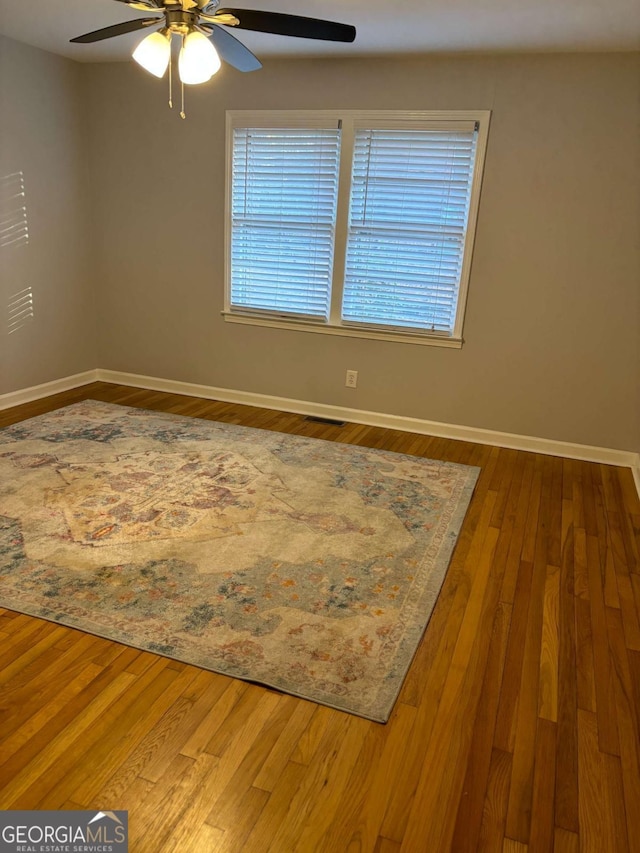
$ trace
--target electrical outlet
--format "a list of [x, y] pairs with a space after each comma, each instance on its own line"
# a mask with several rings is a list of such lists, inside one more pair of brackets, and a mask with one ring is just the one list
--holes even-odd
[[346, 387], [353, 388], [357, 387], [358, 374], [358, 370], [346, 370], [346, 379], [345, 383]]

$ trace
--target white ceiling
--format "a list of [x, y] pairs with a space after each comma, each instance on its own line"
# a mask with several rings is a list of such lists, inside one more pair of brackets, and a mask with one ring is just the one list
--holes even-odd
[[[295, 56], [343, 55], [348, 56], [445, 52], [539, 51], [619, 51], [640, 49], [640, 0], [247, 0], [231, 0], [230, 7], [276, 11], [322, 18], [355, 25], [358, 31], [354, 44], [338, 44], [235, 30], [234, 34], [261, 58], [278, 55]], [[128, 59], [134, 46], [147, 31], [130, 34], [88, 45], [69, 44], [71, 38], [102, 27], [148, 15], [111, 0], [0, 0], [0, 34], [82, 62], [123, 61]]]

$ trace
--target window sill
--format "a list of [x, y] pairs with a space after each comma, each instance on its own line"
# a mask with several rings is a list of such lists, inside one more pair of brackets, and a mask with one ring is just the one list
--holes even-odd
[[272, 317], [233, 313], [223, 311], [222, 314], [226, 322], [298, 331], [395, 342], [400, 343], [461, 349], [463, 342], [462, 338], [454, 338], [442, 335], [419, 333], [413, 334], [409, 332], [350, 326], [341, 326], [292, 320], [287, 318]]

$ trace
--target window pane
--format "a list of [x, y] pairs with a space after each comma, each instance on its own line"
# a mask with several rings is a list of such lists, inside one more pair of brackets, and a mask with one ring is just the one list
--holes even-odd
[[365, 130], [356, 130], [342, 315], [344, 320], [368, 324], [397, 326], [451, 334], [454, 327], [463, 257], [476, 147], [476, 132], [421, 130]]
[[266, 311], [325, 319], [328, 315], [330, 297], [340, 137], [338, 128], [235, 128], [233, 139], [231, 274], [231, 308]]

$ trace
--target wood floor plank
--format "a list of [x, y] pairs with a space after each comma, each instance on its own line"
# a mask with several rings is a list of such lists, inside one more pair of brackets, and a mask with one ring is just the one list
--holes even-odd
[[498, 532], [495, 528], [489, 528], [477, 566], [467, 607], [443, 692], [406, 832], [403, 838], [402, 849], [412, 851], [420, 844], [432, 849], [445, 849], [451, 843], [473, 730], [471, 722], [475, 716], [482, 685], [482, 677], [489, 652], [490, 628], [499, 597], [502, 576], [500, 572], [492, 571]]
[[[234, 849], [231, 845], [230, 840], [224, 831], [220, 830], [205, 823], [200, 826], [194, 838], [194, 850], [199, 851], [207, 851], [207, 853], [222, 853], [222, 851], [230, 851]], [[181, 848], [176, 846], [173, 838], [170, 834], [165, 845], [164, 853], [168, 853], [172, 850], [178, 852]]]
[[589, 577], [587, 559], [587, 540], [586, 531], [582, 528], [574, 526], [573, 532], [574, 540], [574, 595], [578, 598], [589, 600]]
[[495, 506], [496, 493], [488, 490], [490, 479], [483, 471], [480, 477], [474, 495], [486, 497], [486, 505], [483, 500], [468, 512], [464, 530], [457, 542], [443, 586], [423, 639], [416, 653], [412, 666], [402, 687], [399, 699], [404, 703], [419, 706], [425, 689], [425, 676], [433, 671], [434, 658], [446, 648], [452, 650], [451, 639], [455, 634], [465, 609], [470, 577], [469, 566], [475, 563], [482, 547]]
[[[57, 626], [51, 630], [39, 620], [39, 624], [35, 625], [36, 630], [32, 633], [25, 632], [25, 636], [20, 643], [11, 645], [5, 652], [5, 660], [0, 661], [0, 685], [6, 684], [23, 673], [27, 673], [24, 679], [28, 681], [31, 675], [30, 665], [54, 645], [65, 632], [65, 628]], [[46, 666], [46, 657], [44, 665]]]
[[161, 777], [185, 741], [214, 706], [223, 691], [226, 680], [222, 678], [218, 681], [211, 673], [201, 671], [196, 678], [180, 696], [160, 717], [128, 756], [103, 785], [102, 789], [109, 802], [116, 800], [147, 770], [153, 780]]
[[578, 783], [577, 778], [578, 756], [577, 728], [578, 687], [577, 668], [578, 664], [577, 643], [576, 605], [587, 603], [575, 597], [575, 546], [572, 527], [569, 526], [561, 555], [558, 595], [558, 647], [557, 670], [558, 688], [557, 711], [557, 740], [555, 766], [555, 824], [571, 831], [578, 831]]
[[89, 635], [77, 635], [73, 632], [69, 632], [73, 637], [74, 641], [72, 646], [65, 650], [62, 654], [51, 645], [56, 657], [48, 664], [42, 662], [40, 667], [33, 670], [31, 675], [25, 679], [17, 676], [5, 685], [0, 702], [0, 723], [4, 737], [8, 737], [30, 712], [37, 713], [50, 702], [55, 700], [71, 681], [90, 665], [94, 665], [96, 674], [102, 669], [93, 662], [94, 655], [100, 645], [98, 639]]
[[257, 685], [245, 684], [244, 689], [238, 700], [220, 723], [203, 748], [204, 752], [213, 755], [224, 756], [226, 752], [236, 744], [239, 732], [249, 723], [255, 712], [256, 703], [271, 698], [276, 704], [281, 696], [273, 691], [267, 692]]
[[618, 584], [616, 576], [613, 548], [609, 541], [604, 554], [603, 562], [604, 570], [604, 598], [605, 606], [620, 609], [620, 599], [618, 591]]
[[502, 586], [501, 600], [509, 604], [513, 603], [520, 566], [523, 559], [522, 553], [525, 534], [529, 517], [529, 504], [537, 502], [533, 493], [534, 475], [536, 470], [537, 458], [534, 454], [528, 453], [525, 458], [522, 479], [522, 486], [519, 494], [509, 549], [507, 556]]
[[569, 466], [571, 474], [571, 492], [570, 496], [572, 503], [574, 524], [574, 528], [579, 529], [585, 529], [584, 504], [584, 489], [583, 474], [585, 470], [584, 464], [576, 460], [569, 460], [565, 462], [565, 471]]
[[[605, 772], [607, 791], [607, 809], [609, 822], [612, 828], [614, 849], [620, 853], [631, 853], [637, 845], [637, 811], [629, 820], [625, 808], [624, 783], [624, 772], [621, 757], [604, 754], [602, 758]], [[629, 825], [633, 834], [629, 837]]]
[[635, 712], [636, 717], [640, 717], [640, 653], [633, 650], [627, 650], [627, 662], [631, 676], [632, 692], [632, 707]]
[[[500, 531], [496, 552], [496, 562], [505, 566], [501, 596], [501, 600], [507, 603], [512, 603], [514, 594], [516, 570], [519, 565], [518, 530], [524, 535], [524, 521], [526, 517], [531, 479], [525, 470], [526, 458], [523, 454], [518, 454], [513, 466], [514, 470], [509, 482], [508, 493], [505, 487], [493, 491], [497, 494], [496, 505], [490, 523]], [[500, 518], [495, 511], [499, 505], [503, 509]]]
[[[181, 745], [179, 750], [181, 754], [195, 759], [203, 752], [247, 691], [247, 685], [243, 682], [223, 677], [216, 680], [216, 684], [212, 689], [216, 695], [209, 692], [206, 699], [202, 702], [204, 713], [199, 719], [198, 724], [192, 732], [181, 731], [179, 735], [180, 739], [186, 738]], [[162, 754], [157, 755], [153, 765], [147, 768], [144, 773], [145, 777], [155, 782], [163, 774], [166, 761], [171, 758], [172, 750], [170, 745]], [[215, 699], [215, 713], [209, 713], [209, 702], [211, 698]]]
[[126, 665], [136, 654], [134, 650], [114, 644], [115, 655], [107, 666], [101, 666], [94, 660], [91, 665], [96, 668], [89, 673], [92, 677], [86, 680], [79, 692], [75, 691], [62, 705], [58, 702], [50, 708], [43, 706], [45, 718], [43, 725], [39, 725], [32, 731], [27, 739], [22, 739], [18, 748], [7, 755], [3, 754], [0, 740], [0, 760], [5, 778], [10, 778], [32, 763], [65, 731], [81, 720], [86, 710], [100, 701], [103, 692], [109, 690], [116, 679], [125, 674], [131, 684], [136, 677], [125, 672]]
[[500, 850], [504, 839], [508, 804], [512, 762], [511, 754], [494, 748], [492, 752], [488, 779], [483, 810], [483, 815], [478, 844], [478, 853], [492, 853], [492, 851]]
[[533, 556], [533, 566], [531, 586], [531, 600], [528, 610], [518, 705], [513, 746], [513, 760], [506, 833], [510, 839], [526, 844], [530, 835], [535, 739], [532, 735], [535, 731], [539, 700], [540, 678], [540, 663], [544, 606], [544, 593], [547, 574], [547, 562], [551, 516], [549, 505], [552, 482], [552, 465], [544, 462], [540, 493], [540, 504]]
[[332, 828], [332, 832], [328, 833], [324, 842], [327, 849], [337, 849], [341, 842], [348, 842], [348, 849], [364, 851], [377, 849], [380, 830], [392, 792], [392, 788], [387, 780], [401, 778], [406, 760], [405, 750], [415, 723], [417, 712], [416, 707], [399, 703], [394, 711], [393, 726], [389, 731], [380, 754], [379, 760], [371, 763], [370, 769], [371, 779], [363, 783], [358, 775], [354, 781], [354, 787], [360, 786], [359, 796], [346, 816], [346, 823]]
[[318, 706], [311, 717], [308, 727], [304, 730], [295, 744], [289, 761], [308, 766], [312, 763], [326, 735], [327, 730], [337, 723], [334, 715], [331, 710], [323, 706]]
[[[297, 790], [291, 792], [289, 776], [282, 778], [274, 790], [272, 799], [267, 805], [247, 841], [249, 849], [264, 844], [266, 849], [293, 851], [301, 835], [310, 823], [310, 815], [316, 812], [320, 804], [326, 804], [326, 796], [339, 795], [346, 783], [353, 761], [361, 749], [367, 728], [371, 723], [348, 715], [343, 721], [331, 720], [324, 733], [315, 753], [314, 759], [301, 779]], [[286, 799], [285, 794], [281, 797], [278, 790], [282, 786], [288, 790], [287, 819], [283, 821], [273, 818], [280, 813], [281, 805]], [[334, 788], [334, 767], [337, 771]], [[327, 785], [330, 777], [333, 785]]]
[[460, 853], [471, 853], [477, 848], [483, 817], [485, 796], [490, 770], [500, 688], [503, 677], [507, 643], [511, 622], [512, 607], [506, 603], [500, 602], [496, 611], [491, 641], [474, 728], [462, 793], [460, 798], [451, 847]]
[[537, 717], [539, 682], [539, 665], [542, 627], [543, 593], [546, 567], [534, 564], [531, 590], [532, 600], [529, 610], [523, 658], [522, 674], [519, 693], [513, 747], [513, 761], [506, 832], [510, 839], [526, 844], [530, 833], [534, 759], [535, 755], [535, 739], [532, 735]]
[[170, 847], [167, 840], [176, 832], [197, 835], [204, 822], [204, 813], [194, 820], [194, 812], [188, 813], [194, 802], [194, 798], [215, 775], [219, 765], [219, 758], [202, 753], [197, 760], [180, 755], [175, 756], [162, 779], [155, 783], [140, 778], [142, 788], [134, 787], [131, 793], [135, 798], [136, 806], [134, 815], [130, 813], [130, 846], [145, 853], [155, 850], [163, 851]]
[[296, 700], [292, 697], [282, 696], [262, 728], [254, 746], [245, 756], [211, 811], [205, 819], [207, 823], [224, 831], [225, 844], [234, 849], [243, 849], [246, 840], [269, 799], [270, 793], [253, 785], [254, 780], [267, 757], [280, 737], [291, 717]]
[[103, 691], [70, 724], [15, 775], [5, 779], [6, 783], [0, 791], [0, 807], [7, 809], [13, 807], [26, 794], [27, 796], [20, 807], [25, 808], [28, 802], [35, 802], [30, 799], [32, 790], [36, 789], [36, 784], [51, 767], [57, 764], [64, 755], [72, 755], [73, 746], [78, 737], [93, 726], [107, 708], [132, 685], [135, 677], [127, 673], [119, 673]]
[[515, 596], [513, 602], [513, 610], [506, 656], [504, 678], [499, 703], [494, 744], [498, 749], [513, 754], [515, 746], [515, 733], [525, 647], [525, 639], [529, 610], [531, 603], [531, 588], [533, 576], [533, 563], [520, 563]]
[[[379, 836], [374, 849], [374, 853], [399, 853], [401, 845], [382, 836]], [[348, 853], [360, 853], [357, 849], [355, 850], [349, 850]]]
[[631, 569], [627, 553], [624, 547], [620, 519], [617, 512], [608, 512], [608, 533], [609, 537], [612, 568], [612, 578], [610, 585], [615, 588], [616, 595], [611, 602], [608, 601], [605, 589], [605, 604], [614, 607], [619, 607], [621, 612], [626, 644], [629, 649], [640, 651], [640, 622], [633, 588], [631, 580]]
[[[92, 725], [79, 733], [73, 744], [73, 750], [86, 755], [82, 766], [77, 766], [73, 754], [68, 753], [56, 760], [55, 773], [42, 774], [36, 782], [32, 783], [28, 795], [30, 801], [36, 801], [41, 809], [44, 800], [53, 808], [59, 808], [66, 799], [78, 796], [77, 792], [97, 777], [102, 783], [110, 775], [112, 767], [118, 762], [118, 752], [122, 761], [130, 749], [130, 741], [135, 739], [145, 722], [141, 717], [143, 710], [160, 695], [163, 690], [170, 689], [171, 683], [176, 677], [176, 673], [168, 670], [166, 659], [158, 659], [144, 676], [129, 684], [129, 688], [106, 707]], [[128, 672], [123, 672], [123, 676], [130, 676]]]
[[613, 798], [615, 789], [619, 784], [612, 784], [612, 776], [615, 780], [615, 767], [607, 760], [613, 757], [602, 752], [599, 745], [597, 716], [579, 709], [578, 714], [580, 846], [581, 853], [624, 853], [628, 848], [628, 841], [626, 837], [626, 822], [619, 824], [619, 812], [614, 806]]
[[[406, 773], [398, 780], [388, 804], [380, 834], [392, 840], [402, 842], [405, 834], [416, 794], [417, 785], [423, 771], [435, 721], [439, 713], [445, 685], [451, 671], [452, 663], [476, 573], [476, 567], [481, 558], [490, 528], [489, 523], [494, 505], [493, 493], [488, 492], [486, 502], [486, 511], [479, 520], [465, 563], [465, 571], [459, 576], [454, 601], [438, 649], [437, 655], [423, 686], [411, 751], [407, 758]], [[496, 530], [491, 535], [491, 549], [495, 548]], [[476, 609], [482, 602], [475, 602]]]
[[[490, 523], [492, 527], [502, 530], [505, 518], [509, 511], [514, 516], [524, 462], [524, 457], [515, 451], [493, 448], [497, 455], [496, 463], [489, 484], [489, 489], [496, 493], [497, 497]], [[512, 482], [515, 478], [516, 482], [515, 488], [512, 488]]]
[[580, 847], [580, 839], [578, 833], [570, 832], [560, 827], [555, 827], [554, 838], [553, 853], [579, 853]]
[[[51, 720], [56, 718], [62, 709], [66, 706], [92, 682], [98, 677], [103, 670], [94, 664], [89, 663], [81, 666], [76, 676], [62, 685], [52, 694], [50, 699], [44, 698], [37, 711], [30, 716], [23, 714], [21, 718], [16, 710], [15, 717], [21, 724], [14, 729], [8, 726], [3, 730], [2, 749], [1, 753], [3, 765], [23, 747], [31, 741]], [[3, 772], [8, 772], [6, 765]]]
[[[93, 749], [91, 761], [83, 773], [70, 772], [65, 780], [64, 788], [68, 788], [76, 800], [82, 802], [91, 802], [123, 764], [128, 762], [132, 754], [149, 733], [157, 728], [160, 720], [165, 719], [169, 710], [176, 707], [185, 713], [191, 708], [191, 704], [179, 705], [178, 700], [185, 689], [196, 677], [192, 670], [188, 669], [176, 674], [168, 666], [155, 675], [151, 667], [147, 673], [150, 681], [141, 692], [138, 702], [127, 707], [126, 712], [119, 717], [101, 739], [99, 749]], [[48, 797], [46, 802], [51, 803], [53, 798]], [[59, 789], [55, 796], [59, 799]]]
[[528, 849], [528, 845], [522, 843], [509, 837], [505, 837], [502, 848], [502, 853], [527, 853]]
[[[172, 845], [189, 851], [201, 825], [216, 807], [219, 800], [246, 756], [256, 742], [261, 730], [277, 705], [278, 697], [274, 694], [266, 691], [258, 700], [251, 713], [242, 723], [229, 743], [222, 757], [203, 752], [195, 760], [180, 756], [184, 762], [173, 782], [170, 769], [156, 782], [151, 796], [143, 804], [143, 813], [153, 824], [144, 841], [152, 849], [163, 849], [170, 836]], [[177, 797], [180, 803], [178, 824], [170, 819], [173, 806], [168, 805]], [[164, 819], [157, 819], [156, 814], [162, 815]], [[166, 811], [165, 804], [170, 806]]]
[[399, 701], [416, 707], [420, 706], [424, 694], [425, 680], [433, 672], [435, 660], [446, 641], [446, 635], [451, 623], [460, 618], [461, 599], [463, 595], [460, 590], [465, 588], [465, 576], [464, 561], [461, 556], [461, 552], [457, 550], [449, 570], [423, 639], [416, 652], [409, 672], [402, 686], [399, 696]]
[[561, 559], [561, 555], [567, 526], [571, 523], [571, 519], [567, 517], [567, 506], [563, 507], [562, 497], [563, 493], [563, 464], [561, 459], [551, 457], [548, 464], [550, 469], [550, 481], [545, 510], [546, 538], [547, 551], [546, 556], [546, 561], [548, 565], [559, 567]]
[[[582, 506], [584, 513], [584, 528], [588, 536], [595, 537], [597, 542], [599, 532], [596, 505], [596, 495], [598, 488], [598, 473], [595, 465], [587, 465], [581, 467], [581, 477], [582, 483], [581, 496]], [[601, 543], [604, 547], [605, 543]]]
[[603, 481], [605, 488], [605, 497], [608, 513], [615, 512], [619, 522], [624, 552], [624, 561], [630, 573], [637, 573], [640, 567], [640, 549], [633, 518], [636, 508], [640, 508], [640, 495], [633, 482], [633, 478], [629, 469], [621, 469], [603, 465], [601, 469]]
[[596, 712], [598, 720], [598, 738], [602, 751], [619, 755], [619, 744], [617, 718], [613, 687], [612, 665], [605, 611], [603, 576], [603, 569], [597, 540], [592, 536], [587, 536], [587, 557], [589, 577], [590, 606], [592, 631], [596, 696]]
[[588, 601], [576, 597], [574, 602], [576, 625], [576, 689], [577, 707], [594, 712], [596, 711], [596, 701], [593, 653], [593, 640], [591, 626], [590, 606]]
[[559, 651], [559, 624], [560, 570], [556, 565], [548, 566], [544, 590], [542, 631], [540, 659], [538, 715], [550, 721], [557, 722], [558, 716], [558, 673]]
[[[332, 786], [324, 786], [315, 799], [313, 808], [308, 814], [308, 820], [300, 833], [283, 844], [276, 836], [273, 844], [302, 853], [310, 850], [335, 849], [343, 844], [349, 832], [349, 815], [362, 807], [362, 793], [368, 786], [367, 775], [370, 771], [373, 756], [378, 757], [384, 750], [384, 745], [389, 731], [381, 725], [362, 720], [360, 728], [343, 746], [332, 765]], [[344, 818], [336, 820], [337, 805]]]
[[341, 427], [304, 420], [302, 415], [99, 382], [0, 412], [0, 428], [86, 398], [479, 466], [480, 475], [439, 599], [388, 724], [382, 725], [0, 608], [0, 807], [127, 809], [135, 853], [176, 853], [183, 850], [232, 853], [399, 853], [445, 853], [551, 851], [558, 853], [633, 853], [640, 833], [640, 502], [630, 470], [351, 423]]
[[557, 744], [557, 725], [547, 718], [539, 717], [537, 724], [532, 809], [532, 818], [528, 843], [528, 850], [532, 853], [545, 853], [553, 849], [555, 829], [555, 800], [556, 794], [555, 787], [548, 783], [555, 775]]
[[[534, 470], [531, 493], [528, 506], [520, 557], [521, 561], [533, 562], [537, 543], [540, 549], [540, 533], [544, 532], [546, 537], [546, 532], [538, 522], [541, 510], [545, 510], [545, 506], [541, 505], [543, 482], [543, 471], [545, 463], [545, 457], [534, 455]], [[544, 486], [548, 489], [549, 485], [547, 480]], [[545, 551], [546, 549], [546, 538], [545, 539]]]
[[279, 828], [296, 819], [294, 800], [296, 794], [309, 778], [309, 767], [290, 760], [283, 769], [277, 784], [269, 795], [268, 800], [257, 819], [251, 832], [245, 841], [244, 849], [250, 851], [277, 849], [273, 847], [272, 842]]
[[308, 727], [317, 707], [313, 702], [297, 702], [282, 732], [266, 757], [252, 782], [253, 786], [268, 792], [273, 791], [279, 777], [289, 761], [299, 740]]
[[640, 815], [640, 715], [636, 706], [634, 688], [621, 612], [608, 608], [606, 616], [612, 654], [613, 687], [620, 743], [620, 764], [624, 804], [623, 815], [626, 816], [627, 836], [631, 844], [636, 842]]

